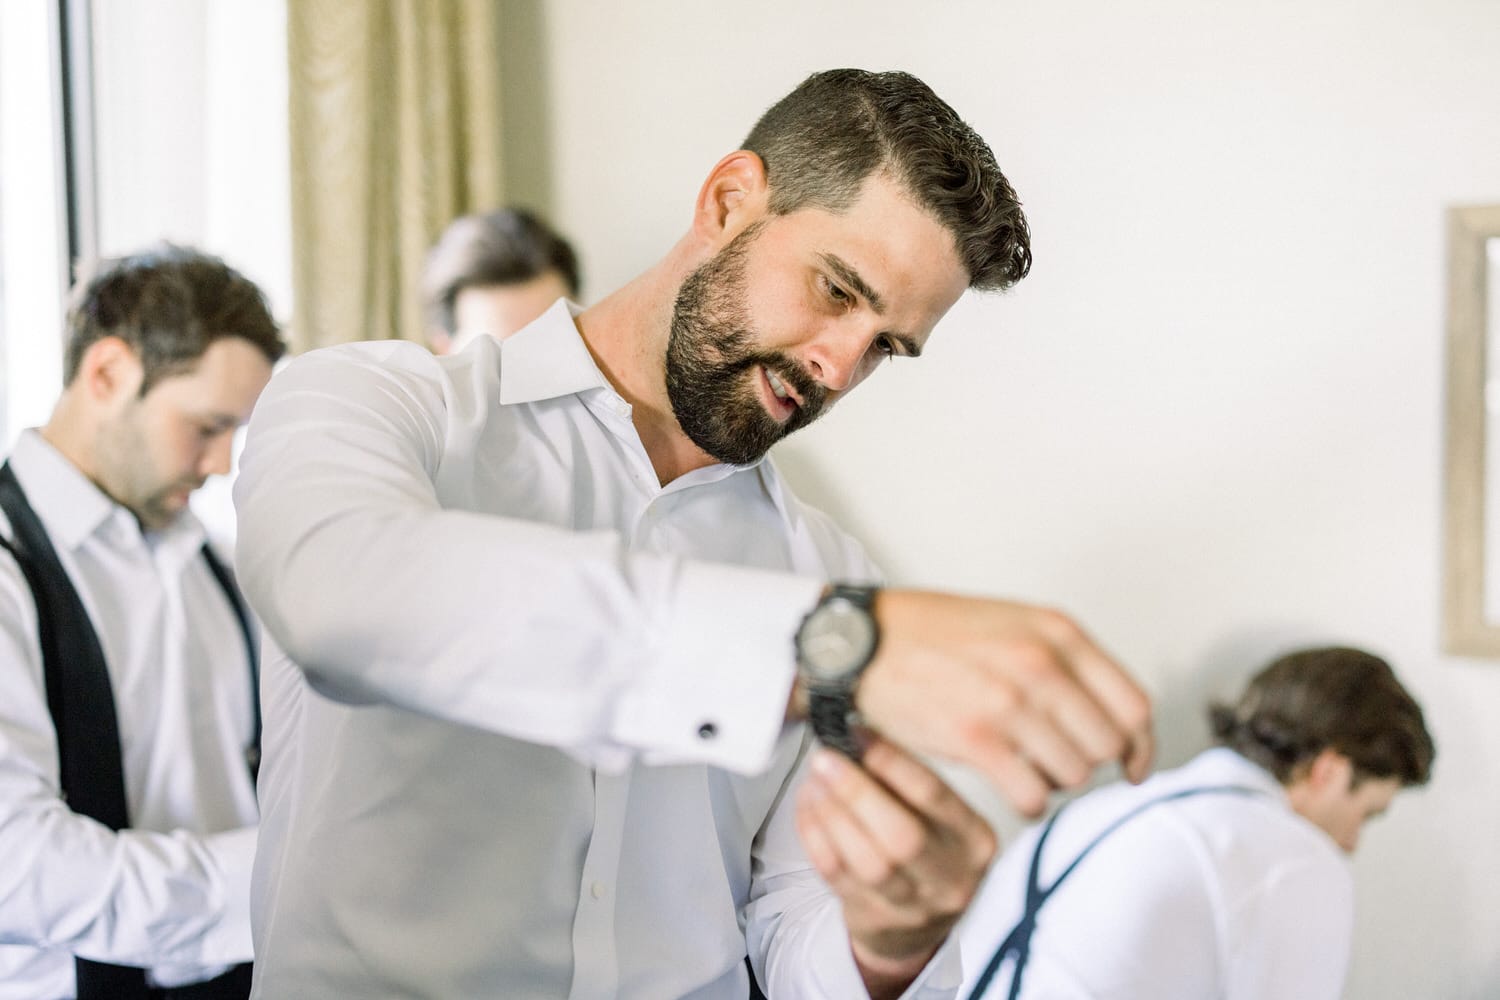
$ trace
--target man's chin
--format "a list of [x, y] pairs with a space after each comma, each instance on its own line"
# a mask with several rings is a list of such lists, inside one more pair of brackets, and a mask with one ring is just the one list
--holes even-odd
[[165, 497], [158, 498], [134, 510], [137, 519], [145, 530], [158, 531], [168, 529], [179, 520], [188, 508], [188, 494], [171, 494]]
[[761, 460], [776, 441], [762, 444], [758, 441], [749, 445], [742, 441], [727, 441], [719, 438], [703, 439], [693, 437], [695, 445], [702, 451], [716, 461], [727, 465], [744, 466], [751, 465]]

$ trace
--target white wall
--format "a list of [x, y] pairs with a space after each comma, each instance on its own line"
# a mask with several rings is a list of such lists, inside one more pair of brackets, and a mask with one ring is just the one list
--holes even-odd
[[535, 134], [511, 136], [516, 179], [544, 175], [555, 221], [582, 244], [591, 294], [602, 295], [658, 256], [683, 231], [699, 181], [767, 105], [812, 70], [837, 65], [908, 69], [925, 78], [988, 138], [1024, 199], [1035, 233], [1036, 270], [1014, 293], [961, 301], [921, 362], [896, 363], [781, 455], [801, 489], [863, 535], [895, 581], [1022, 597], [1071, 609], [1160, 696], [1165, 760], [1179, 761], [1205, 738], [1195, 707], [1286, 643], [1341, 639], [1389, 655], [1425, 704], [1441, 748], [1434, 782], [1372, 828], [1357, 859], [1361, 913], [1349, 996], [1367, 1000], [1500, 997], [1500, 725], [1500, 664], [1446, 657], [1439, 646], [1445, 205], [1500, 200], [1500, 4], [1479, 0], [1376, 4], [1337, 0], [1212, 5], [1189, 0], [1036, 4], [976, 0], [840, 3], [556, 0], [523, 5], [506, 62], [545, 71], [510, 84], [548, 113]]

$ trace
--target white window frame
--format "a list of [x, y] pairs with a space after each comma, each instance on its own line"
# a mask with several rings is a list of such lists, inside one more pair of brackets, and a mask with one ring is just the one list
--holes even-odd
[[0, 448], [7, 452], [21, 430], [45, 422], [61, 387], [62, 317], [69, 280], [68, 190], [63, 105], [63, 5], [55, 0], [7, 0], [0, 4]]

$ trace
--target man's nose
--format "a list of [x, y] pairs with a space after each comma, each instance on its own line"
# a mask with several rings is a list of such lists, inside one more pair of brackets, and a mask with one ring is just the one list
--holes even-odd
[[831, 391], [842, 392], [858, 382], [875, 333], [848, 325], [836, 324], [824, 329], [812, 343], [804, 355], [814, 378]]
[[228, 474], [232, 465], [232, 451], [234, 430], [227, 430], [215, 436], [210, 442], [204, 453], [199, 471], [202, 476]]

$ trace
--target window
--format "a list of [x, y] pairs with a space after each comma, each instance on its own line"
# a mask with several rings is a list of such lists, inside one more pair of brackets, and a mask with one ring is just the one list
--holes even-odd
[[[73, 261], [131, 253], [163, 240], [189, 244], [222, 257], [264, 289], [274, 315], [285, 321], [291, 308], [290, 189], [287, 113], [286, 9], [284, 0], [153, 0], [146, 2], [71, 0], [0, 0], [0, 374], [0, 453], [7, 452], [21, 429], [44, 423], [61, 387], [63, 317]], [[217, 538], [233, 539], [228, 481], [216, 479], [194, 496], [194, 508]]]
[[45, 422], [61, 383], [61, 316], [66, 293], [68, 249], [62, 103], [62, 16], [56, 0], [8, 0], [0, 5], [0, 448], [7, 451], [20, 429]]

